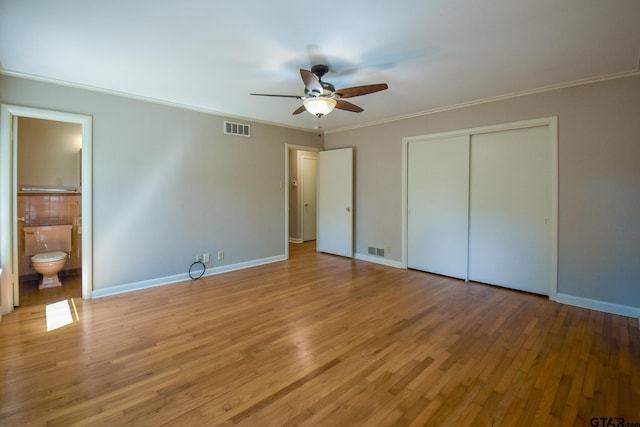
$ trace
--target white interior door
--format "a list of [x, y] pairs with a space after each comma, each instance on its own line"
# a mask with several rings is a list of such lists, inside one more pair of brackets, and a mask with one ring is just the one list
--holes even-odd
[[316, 183], [317, 175], [317, 159], [309, 157], [302, 157], [302, 233], [302, 237], [303, 241], [316, 240], [317, 199]]
[[330, 253], [348, 257], [353, 257], [353, 211], [352, 207], [353, 199], [353, 148], [348, 148], [335, 150], [323, 151], [318, 154], [317, 203], [318, 203], [317, 218], [318, 229], [316, 244], [317, 251]]
[[528, 128], [473, 135], [471, 140], [469, 246], [469, 280], [503, 286], [546, 295], [550, 293], [551, 251], [552, 186], [551, 179], [551, 146], [548, 125]]
[[465, 279], [467, 272], [469, 159], [469, 135], [463, 135], [411, 142], [408, 147], [408, 190], [407, 194], [408, 212], [408, 264], [409, 268]]

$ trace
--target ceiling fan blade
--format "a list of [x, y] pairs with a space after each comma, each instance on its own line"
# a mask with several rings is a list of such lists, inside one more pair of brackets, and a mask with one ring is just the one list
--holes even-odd
[[298, 95], [291, 95], [271, 94], [266, 94], [250, 93], [250, 95], [257, 96], [279, 97], [302, 99], [302, 97]]
[[375, 84], [353, 87], [335, 90], [335, 94], [342, 98], [348, 98], [373, 93], [384, 90], [388, 89], [388, 86], [387, 83]]
[[292, 114], [295, 115], [299, 114], [305, 111], [306, 110], [304, 105], [301, 106], [295, 110]]
[[335, 107], [336, 108], [343, 110], [354, 112], [358, 113], [364, 111], [362, 108], [356, 105], [341, 99], [336, 99], [337, 103]]
[[312, 93], [315, 96], [321, 95], [323, 93], [323, 89], [322, 85], [318, 79], [310, 70], [300, 69], [300, 73], [303, 81], [308, 92]]

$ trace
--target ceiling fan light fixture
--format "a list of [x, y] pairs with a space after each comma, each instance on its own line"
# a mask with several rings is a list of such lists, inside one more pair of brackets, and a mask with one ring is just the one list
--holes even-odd
[[316, 97], [312, 98], [307, 98], [303, 100], [303, 104], [306, 110], [310, 113], [316, 116], [321, 117], [325, 115], [330, 113], [335, 107], [338, 102], [334, 99], [326, 97]]

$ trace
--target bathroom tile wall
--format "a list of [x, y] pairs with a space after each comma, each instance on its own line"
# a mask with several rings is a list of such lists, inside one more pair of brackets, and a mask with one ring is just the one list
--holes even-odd
[[32, 268], [29, 258], [24, 255], [24, 235], [23, 228], [27, 226], [50, 225], [59, 225], [72, 224], [72, 247], [70, 258], [61, 273], [61, 275], [81, 269], [81, 193], [19, 193], [17, 211], [19, 218], [24, 217], [24, 221], [18, 221], [18, 251], [20, 255], [19, 264], [19, 277], [38, 275]]

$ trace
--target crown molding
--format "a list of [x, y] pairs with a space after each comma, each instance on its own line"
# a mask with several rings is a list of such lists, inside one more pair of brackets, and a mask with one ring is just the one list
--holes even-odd
[[150, 97], [83, 84], [26, 73], [5, 69], [0, 62], [0, 74], [20, 78], [70, 87], [141, 101], [213, 115], [221, 117], [286, 128], [301, 131], [315, 133], [320, 132], [325, 135], [363, 128], [415, 118], [463, 108], [485, 104], [509, 99], [562, 89], [640, 75], [640, 57], [637, 69], [567, 82], [526, 90], [509, 93], [493, 97], [484, 98], [472, 101], [440, 107], [419, 112], [330, 130], [305, 128], [236, 115], [186, 104], [177, 103]]
[[160, 99], [126, 92], [108, 89], [96, 86], [78, 83], [26, 73], [18, 72], [6, 69], [0, 64], [0, 74], [24, 79], [70, 87], [119, 97], [171, 107], [212, 115], [223, 118], [228, 118], [236, 120], [248, 121], [259, 124], [274, 126], [312, 133], [317, 133], [319, 129], [311, 129], [299, 127], [231, 114], [209, 109]]
[[426, 116], [438, 113], [484, 104], [525, 96], [552, 91], [578, 86], [640, 75], [640, 63], [639, 68], [634, 70], [611, 74], [568, 82], [546, 86], [538, 88], [514, 92], [502, 95], [441, 107], [424, 111], [377, 121], [368, 122], [362, 124], [325, 131], [325, 135], [374, 126], [419, 117]]

